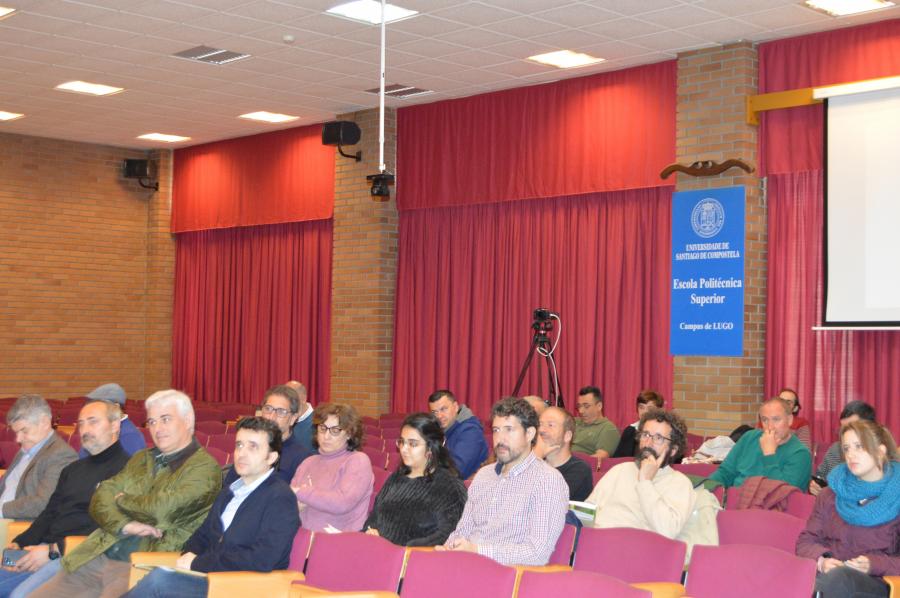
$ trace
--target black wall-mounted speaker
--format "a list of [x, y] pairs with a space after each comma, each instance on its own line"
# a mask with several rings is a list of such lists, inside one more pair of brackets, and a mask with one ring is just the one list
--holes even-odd
[[150, 178], [154, 177], [151, 161], [144, 159], [124, 159], [124, 172], [123, 177], [128, 178], [137, 179]]
[[331, 121], [323, 124], [322, 133], [322, 145], [335, 146], [354, 145], [358, 143], [361, 137], [361, 131], [358, 125], [352, 121]]

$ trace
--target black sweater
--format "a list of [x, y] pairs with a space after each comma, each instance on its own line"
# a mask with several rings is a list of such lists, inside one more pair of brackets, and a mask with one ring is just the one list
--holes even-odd
[[32, 523], [30, 527], [13, 540], [21, 547], [47, 543], [61, 543], [67, 535], [88, 535], [96, 529], [97, 525], [88, 512], [91, 499], [98, 484], [118, 473], [131, 457], [117, 441], [101, 453], [83, 458], [68, 465], [62, 470], [56, 487], [45, 508]]
[[388, 479], [376, 499], [373, 509], [366, 522], [365, 528], [375, 528], [380, 535], [394, 544], [408, 546], [434, 546], [444, 543], [459, 521], [467, 498], [466, 488], [461, 480], [444, 468], [437, 468], [430, 480], [424, 477], [412, 478], [394, 472]]

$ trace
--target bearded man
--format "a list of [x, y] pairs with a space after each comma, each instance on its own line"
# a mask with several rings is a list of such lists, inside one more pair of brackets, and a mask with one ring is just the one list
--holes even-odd
[[673, 539], [679, 534], [693, 511], [695, 499], [692, 483], [686, 475], [671, 468], [670, 464], [683, 454], [686, 446], [687, 428], [681, 417], [671, 411], [655, 410], [641, 416], [636, 436], [639, 442], [639, 451], [635, 461], [620, 464], [610, 469], [600, 480], [586, 501], [598, 506], [594, 524], [595, 528], [629, 527], [652, 531]]

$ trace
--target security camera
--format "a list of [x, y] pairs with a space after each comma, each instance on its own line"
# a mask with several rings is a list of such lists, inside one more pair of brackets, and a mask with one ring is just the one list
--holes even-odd
[[370, 194], [375, 201], [388, 201], [390, 197], [390, 191], [389, 186], [394, 184], [395, 176], [387, 172], [383, 172], [378, 174], [370, 175], [366, 177], [371, 184]]

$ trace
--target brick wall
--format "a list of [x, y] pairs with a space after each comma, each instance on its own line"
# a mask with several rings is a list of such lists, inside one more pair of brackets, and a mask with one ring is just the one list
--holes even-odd
[[[755, 173], [748, 175], [738, 169], [732, 169], [716, 177], [696, 178], [678, 174], [677, 191], [743, 185], [746, 189], [744, 353], [741, 358], [676, 357], [674, 363], [674, 406], [687, 420], [692, 432], [707, 434], [727, 433], [742, 423], [752, 423], [763, 392], [766, 302], [766, 256], [767, 246], [766, 209], [759, 179]], [[752, 165], [757, 165], [757, 129], [745, 123], [745, 97], [757, 91], [757, 54], [751, 43], [740, 43], [681, 54], [678, 59], [677, 134], [677, 161], [681, 163], [710, 159], [720, 162], [728, 158], [740, 158]]]
[[161, 191], [156, 194], [120, 177], [122, 159], [146, 157], [145, 152], [40, 138], [0, 134], [0, 341], [0, 395], [12, 396], [25, 392], [38, 392], [51, 399], [86, 393], [101, 382], [120, 382], [130, 397], [141, 398], [170, 383], [172, 277], [173, 241], [168, 232], [170, 152], [161, 154]]
[[[389, 202], [372, 201], [366, 175], [378, 173], [378, 110], [338, 116], [342, 120], [354, 120], [363, 131], [360, 145], [345, 149], [346, 154], [362, 150], [361, 163], [337, 155], [333, 233], [331, 376], [331, 401], [350, 402], [365, 416], [389, 411], [398, 241], [398, 220], [394, 189]], [[395, 111], [387, 110], [385, 124], [385, 157], [388, 171], [395, 173]]]

